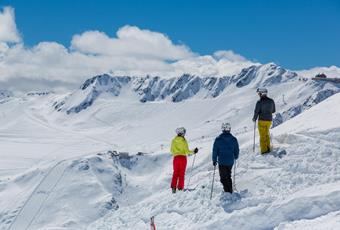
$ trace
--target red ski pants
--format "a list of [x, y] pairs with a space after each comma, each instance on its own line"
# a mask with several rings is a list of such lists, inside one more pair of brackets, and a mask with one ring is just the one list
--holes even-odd
[[179, 156], [174, 156], [173, 161], [173, 175], [171, 183], [171, 188], [185, 189], [184, 188], [184, 184], [186, 167], [187, 163], [187, 158], [186, 156], [178, 155]]

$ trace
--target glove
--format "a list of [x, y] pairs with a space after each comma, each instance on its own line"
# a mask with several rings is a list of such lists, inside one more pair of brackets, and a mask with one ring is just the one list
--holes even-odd
[[193, 152], [194, 152], [195, 155], [198, 151], [198, 148], [196, 147]]
[[213, 166], [216, 166], [217, 164], [217, 162], [213, 162]]

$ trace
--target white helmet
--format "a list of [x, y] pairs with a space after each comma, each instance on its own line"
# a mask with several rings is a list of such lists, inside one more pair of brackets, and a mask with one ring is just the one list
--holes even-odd
[[226, 131], [230, 132], [231, 131], [231, 127], [230, 123], [226, 122], [223, 122], [221, 127], [222, 131]]
[[184, 136], [186, 132], [186, 129], [184, 127], [180, 127], [176, 129], [176, 134], [179, 135]]
[[265, 88], [257, 88], [257, 93], [266, 94], [268, 93], [268, 90]]

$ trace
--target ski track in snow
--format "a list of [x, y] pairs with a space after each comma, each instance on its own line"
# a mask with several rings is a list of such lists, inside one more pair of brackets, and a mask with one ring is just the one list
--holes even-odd
[[75, 135], [81, 135], [87, 139], [88, 139], [95, 142], [103, 144], [103, 143], [111, 147], [112, 147], [113, 144], [108, 142], [107, 141], [95, 138], [93, 136], [89, 136], [85, 134], [79, 132], [75, 132], [70, 130], [62, 129], [60, 127], [52, 126], [51, 124], [47, 124], [47, 123], [40, 120], [34, 117], [35, 116], [29, 113], [25, 110], [24, 112], [26, 116], [32, 120], [34, 122], [35, 122], [40, 125], [52, 130], [57, 131], [58, 131], [65, 134], [68, 133]]
[[36, 216], [38, 215], [44, 203], [48, 198], [50, 194], [61, 179], [64, 173], [67, 166], [66, 161], [61, 161], [51, 168], [47, 174], [38, 185], [34, 190], [31, 195], [26, 201], [18, 214], [12, 222], [9, 228], [9, 230], [25, 229], [29, 229]]
[[12, 221], [8, 229], [16, 230], [17, 229], [30, 229], [30, 227], [34, 222], [35, 218], [38, 217], [41, 211], [44, 206], [44, 203], [48, 200], [49, 196], [53, 193], [54, 189], [62, 179], [66, 169], [71, 161], [79, 158], [80, 157], [92, 156], [98, 152], [89, 153], [86, 155], [82, 154], [78, 156], [74, 156], [60, 161], [51, 167], [35, 188], [31, 194], [19, 209], [20, 210], [16, 215]]
[[[33, 191], [18, 209], [16, 209], [13, 213], [15, 216], [10, 222], [9, 228], [14, 230], [19, 229], [30, 229], [31, 224], [32, 224], [44, 205], [49, 196], [62, 178], [63, 175], [67, 166], [67, 162], [70, 160], [79, 158], [81, 156], [86, 156], [83, 154], [79, 154], [79, 156], [74, 156], [61, 160], [49, 169], [45, 176], [41, 180], [40, 182]], [[79, 135], [80, 133], [72, 131], [58, 128], [47, 123], [47, 121], [43, 121], [37, 118], [26, 110], [25, 109], [23, 113], [26, 119], [27, 118], [38, 125], [53, 131], [59, 132], [63, 134], [68, 134]], [[67, 148], [73, 145], [78, 145], [79, 142], [62, 147], [50, 152], [48, 152], [41, 157], [40, 159], [36, 159], [36, 164], [51, 164], [54, 160], [50, 160], [44, 161], [44, 156], [57, 154], [59, 152], [64, 148]], [[92, 141], [110, 146], [112, 146], [112, 144], [102, 140], [83, 134], [81, 134], [82, 136], [91, 141]], [[95, 152], [87, 155], [92, 155], [101, 151], [99, 150]], [[22, 191], [19, 195], [24, 193], [26, 191]]]

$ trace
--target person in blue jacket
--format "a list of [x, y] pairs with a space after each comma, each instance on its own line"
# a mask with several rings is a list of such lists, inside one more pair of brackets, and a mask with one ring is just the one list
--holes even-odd
[[214, 166], [216, 166], [218, 162], [220, 178], [222, 184], [225, 192], [232, 193], [233, 191], [232, 184], [231, 171], [235, 161], [238, 159], [239, 153], [239, 145], [237, 139], [230, 133], [231, 129], [231, 125], [228, 123], [222, 123], [222, 133], [215, 140], [213, 147], [212, 161]]

